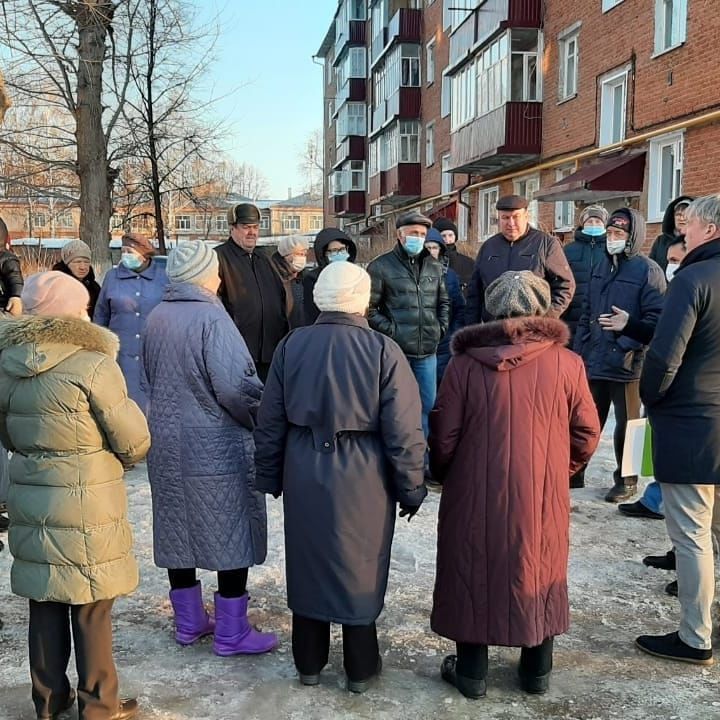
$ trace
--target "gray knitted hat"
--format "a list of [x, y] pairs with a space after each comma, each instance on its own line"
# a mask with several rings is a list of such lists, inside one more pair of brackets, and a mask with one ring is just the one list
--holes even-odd
[[91, 260], [91, 251], [89, 246], [80, 239], [67, 242], [61, 249], [61, 260], [67, 265], [74, 260], [80, 258]]
[[217, 276], [219, 272], [219, 264], [216, 252], [205, 241], [181, 241], [169, 253], [167, 261], [166, 273], [172, 283], [189, 283], [201, 285], [212, 276]]
[[485, 305], [487, 312], [495, 318], [542, 316], [546, 315], [551, 305], [551, 293], [549, 284], [544, 280], [530, 271], [507, 271], [489, 285], [485, 293]]

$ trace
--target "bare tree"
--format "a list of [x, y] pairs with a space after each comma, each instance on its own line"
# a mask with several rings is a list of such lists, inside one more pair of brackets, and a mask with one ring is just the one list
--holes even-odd
[[306, 178], [305, 192], [309, 193], [311, 197], [322, 197], [324, 172], [323, 158], [324, 158], [323, 134], [321, 129], [316, 129], [307, 136], [298, 157], [299, 162], [298, 169], [301, 175]]

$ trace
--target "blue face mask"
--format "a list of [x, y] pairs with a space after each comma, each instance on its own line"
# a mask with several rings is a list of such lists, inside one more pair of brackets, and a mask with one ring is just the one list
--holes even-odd
[[332, 254], [327, 254], [327, 258], [329, 262], [341, 262], [348, 261], [350, 256], [347, 251], [342, 251]]
[[605, 236], [606, 232], [605, 228], [601, 226], [589, 226], [584, 228], [582, 232], [587, 235], [592, 237], [596, 237]]
[[132, 270], [137, 270], [142, 267], [145, 262], [143, 258], [134, 254], [123, 254], [121, 257], [121, 262], [127, 269]]
[[405, 236], [405, 242], [404, 247], [406, 252], [411, 256], [415, 256], [419, 254], [424, 248], [425, 240], [426, 239], [418, 236]]

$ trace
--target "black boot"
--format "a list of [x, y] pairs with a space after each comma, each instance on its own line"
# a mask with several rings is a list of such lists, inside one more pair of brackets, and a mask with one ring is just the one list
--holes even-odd
[[358, 695], [366, 692], [372, 683], [382, 672], [382, 659], [380, 655], [378, 658], [376, 672], [368, 678], [360, 681], [351, 680], [348, 676], [347, 681], [347, 690]]
[[676, 556], [674, 550], [670, 550], [665, 555], [655, 556], [646, 556], [642, 561], [645, 566], [663, 570], [676, 570]]
[[585, 468], [583, 468], [570, 477], [570, 489], [579, 489], [585, 487]]
[[530, 648], [522, 648], [519, 669], [519, 675], [521, 687], [525, 692], [532, 694], [545, 694], [549, 689], [549, 682], [552, 671], [553, 649], [553, 638], [549, 637], [541, 645]]
[[469, 699], [478, 699], [486, 696], [486, 680], [469, 678], [457, 674], [456, 668], [457, 662], [457, 655], [448, 655], [443, 661], [441, 668], [441, 675], [442, 679], [457, 688], [459, 692]]
[[618, 503], [632, 498], [637, 493], [637, 479], [632, 483], [630, 477], [617, 481], [605, 496], [605, 502]]
[[674, 597], [678, 597], [678, 581], [676, 580], [667, 584], [665, 588], [665, 592], [669, 595]]

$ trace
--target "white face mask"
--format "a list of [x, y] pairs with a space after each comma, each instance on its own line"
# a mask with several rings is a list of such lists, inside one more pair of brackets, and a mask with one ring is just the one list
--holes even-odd
[[291, 263], [290, 261], [291, 266], [294, 270], [298, 272], [302, 271], [305, 267], [307, 261], [305, 256], [295, 256], [295, 255], [291, 257]]
[[609, 239], [606, 241], [607, 251], [610, 255], [619, 255], [625, 251], [627, 242], [624, 240], [611, 240]]
[[668, 263], [666, 270], [666, 278], [668, 282], [672, 281], [680, 265], [679, 263]]

